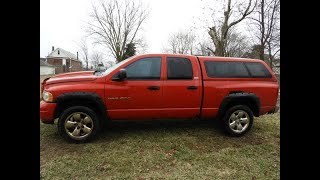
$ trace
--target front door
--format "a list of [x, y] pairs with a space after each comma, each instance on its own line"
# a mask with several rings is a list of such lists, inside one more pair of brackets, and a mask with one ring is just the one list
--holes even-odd
[[161, 116], [162, 96], [162, 88], [161, 73], [162, 57], [158, 57], [145, 57], [134, 61], [130, 64], [125, 67], [127, 74], [127, 79], [120, 81], [112, 81], [106, 85], [105, 91], [108, 116], [112, 119], [144, 119], [152, 117], [156, 118]]
[[199, 65], [194, 57], [171, 57], [167, 57], [166, 60], [166, 68], [165, 68], [167, 72], [164, 79], [163, 90], [163, 111], [166, 118], [192, 118], [197, 116], [200, 114], [201, 96], [202, 87], [201, 84], [201, 75], [199, 71]]

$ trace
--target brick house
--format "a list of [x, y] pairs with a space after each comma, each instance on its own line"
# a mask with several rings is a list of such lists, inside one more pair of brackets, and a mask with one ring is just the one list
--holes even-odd
[[81, 71], [82, 69], [82, 63], [78, 58], [78, 53], [77, 51], [77, 56], [72, 53], [60, 48], [54, 49], [54, 47], [52, 47], [52, 52], [46, 57], [46, 61], [47, 63], [52, 65], [55, 66], [55, 73], [57, 74], [61, 73], [70, 72]]

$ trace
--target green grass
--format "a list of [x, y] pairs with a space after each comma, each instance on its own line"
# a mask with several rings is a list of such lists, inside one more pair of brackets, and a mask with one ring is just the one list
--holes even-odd
[[40, 173], [41, 179], [280, 179], [280, 112], [272, 115], [265, 115], [255, 119], [253, 127], [245, 137], [235, 138], [226, 136], [217, 123], [207, 121], [185, 120], [175, 120], [144, 122], [114, 122], [103, 131], [92, 142], [85, 144], [72, 144], [65, 141], [58, 135], [56, 127], [52, 125], [41, 124], [40, 135]]

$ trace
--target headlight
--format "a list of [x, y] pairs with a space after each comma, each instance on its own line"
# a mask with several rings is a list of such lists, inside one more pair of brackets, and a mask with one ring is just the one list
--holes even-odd
[[43, 94], [42, 97], [44, 101], [48, 102], [52, 102], [53, 100], [53, 96], [50, 92], [44, 91], [43, 90]]

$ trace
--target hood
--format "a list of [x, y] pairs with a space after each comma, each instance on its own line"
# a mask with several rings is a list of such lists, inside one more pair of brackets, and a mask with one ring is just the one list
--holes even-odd
[[93, 75], [94, 71], [80, 71], [76, 72], [63, 73], [53, 76], [54, 78], [56, 77], [60, 77], [58, 78], [62, 77], [66, 77], [79, 76], [88, 76]]
[[82, 71], [80, 72], [75, 72], [65, 73], [59, 74], [48, 79], [45, 83], [48, 84], [62, 83], [67, 82], [76, 82], [89, 81], [93, 81], [98, 78], [96, 77], [98, 76], [93, 75], [94, 71]]

